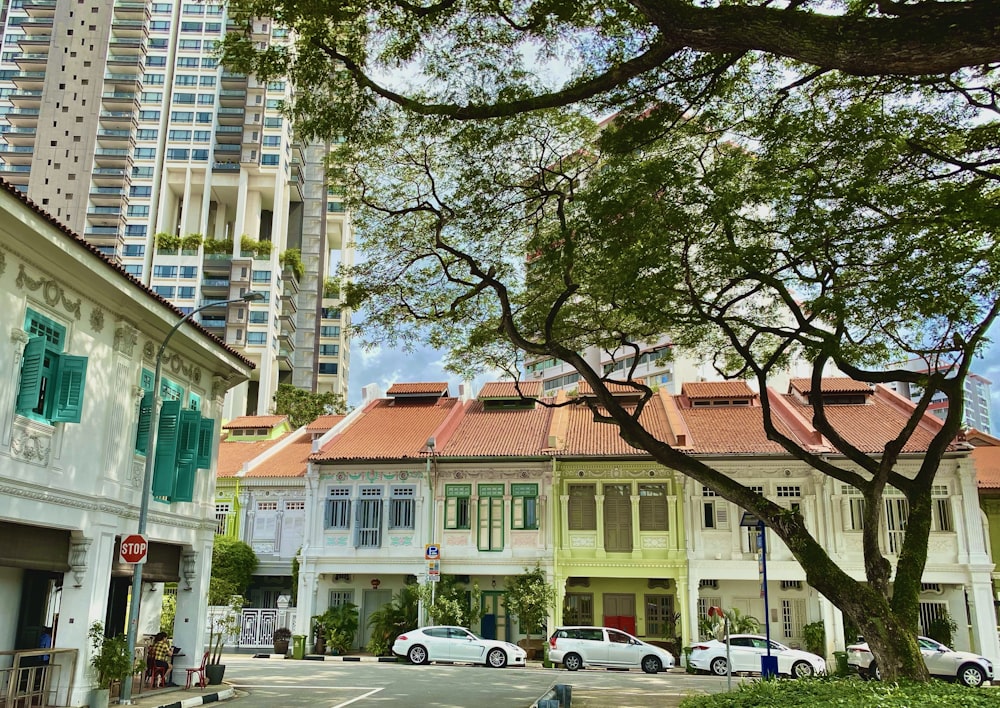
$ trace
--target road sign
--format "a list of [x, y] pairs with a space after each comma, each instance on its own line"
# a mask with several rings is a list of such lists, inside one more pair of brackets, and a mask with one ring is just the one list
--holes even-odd
[[132, 534], [123, 538], [121, 542], [120, 553], [121, 560], [126, 563], [136, 564], [145, 562], [147, 556], [148, 542], [145, 536], [138, 534]]
[[440, 547], [436, 544], [426, 544], [425, 547], [425, 559], [429, 561], [434, 560], [440, 560], [441, 556], [440, 551]]
[[439, 581], [440, 577], [440, 560], [429, 560], [427, 563], [427, 571], [430, 580], [434, 582]]

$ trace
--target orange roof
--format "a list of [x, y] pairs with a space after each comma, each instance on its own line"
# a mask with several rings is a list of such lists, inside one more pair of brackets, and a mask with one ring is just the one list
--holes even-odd
[[[459, 402], [454, 398], [438, 398], [431, 400], [407, 400], [379, 399], [368, 406], [356, 420], [313, 456], [313, 460], [326, 462], [342, 460], [422, 458], [426, 452], [426, 442], [437, 430]], [[439, 446], [445, 441], [438, 441]]]
[[[553, 451], [559, 456], [574, 456], [591, 455], [598, 456], [649, 455], [647, 451], [634, 448], [622, 439], [617, 425], [595, 422], [591, 411], [586, 405], [578, 405], [559, 409], [557, 414], [566, 416], [565, 423], [566, 427], [565, 440], [560, 450]], [[644, 407], [640, 420], [649, 432], [661, 440], [668, 441], [673, 439], [666, 414], [658, 398], [653, 397]], [[625, 409], [633, 413], [636, 406], [626, 404]]]
[[501, 381], [499, 382], [488, 382], [483, 385], [478, 395], [478, 399], [495, 398], [517, 399], [522, 397], [529, 398], [537, 398], [542, 393], [542, 381]]
[[[821, 392], [826, 393], [872, 393], [872, 386], [867, 383], [854, 380], [847, 377], [832, 377], [830, 378], [823, 378], [821, 382]], [[804, 395], [809, 395], [812, 389], [812, 382], [811, 378], [806, 378], [792, 378], [790, 381], [790, 389], [793, 389]]]
[[552, 414], [552, 408], [540, 405], [529, 408], [487, 408], [482, 401], [474, 401], [469, 404], [456, 429], [440, 452], [441, 455], [454, 457], [505, 456], [521, 457], [544, 455], [543, 450], [548, 447], [549, 424]]
[[222, 426], [222, 429], [257, 428], [272, 428], [287, 420], [289, 416], [283, 415], [272, 415], [268, 416], [243, 416], [236, 418]]
[[448, 392], [448, 384], [445, 382], [433, 382], [425, 383], [394, 383], [387, 392], [387, 396], [425, 395], [446, 396]]
[[216, 477], [222, 478], [227, 477], [234, 477], [242, 468], [245, 463], [255, 458], [272, 447], [291, 433], [286, 433], [272, 439], [248, 441], [232, 441], [224, 440], [220, 443], [216, 473]]
[[[619, 394], [640, 395], [643, 393], [642, 389], [634, 387], [628, 384], [622, 382], [604, 381], [605, 385], [608, 391], [613, 395]], [[580, 380], [578, 387], [578, 393], [582, 396], [590, 396], [594, 395], [592, 386], [586, 380]], [[633, 379], [636, 384], [644, 385], [644, 379]]]
[[[763, 425], [763, 409], [759, 407], [741, 406], [708, 406], [702, 407], [678, 408], [690, 431], [688, 443], [693, 453], [719, 454], [724, 453], [746, 454], [755, 453], [787, 453], [779, 444], [767, 438]], [[783, 433], [792, 437], [789, 430], [779, 423], [778, 427]]]
[[1000, 490], [1000, 446], [984, 445], [979, 445], [972, 450], [971, 455], [975, 468], [978, 487], [984, 489]]
[[248, 471], [245, 477], [249, 478], [274, 477], [301, 477], [305, 474], [312, 449], [312, 436], [307, 430], [260, 464]]
[[691, 399], [701, 399], [722, 398], [727, 399], [755, 397], [756, 393], [751, 389], [745, 381], [716, 381], [712, 382], [694, 382], [682, 384], [682, 394]]
[[306, 426], [306, 430], [311, 433], [318, 432], [326, 432], [335, 426], [347, 416], [337, 414], [321, 415]]

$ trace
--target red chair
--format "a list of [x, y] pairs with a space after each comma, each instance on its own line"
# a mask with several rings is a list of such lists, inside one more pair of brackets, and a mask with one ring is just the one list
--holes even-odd
[[157, 688], [157, 679], [159, 679], [159, 685], [163, 687], [166, 683], [166, 667], [156, 665], [155, 661], [147, 665], [147, 672], [149, 676], [149, 684], [151, 688]]
[[203, 656], [202, 661], [200, 666], [186, 669], [186, 680], [185, 689], [191, 689], [192, 679], [197, 674], [197, 680], [195, 683], [202, 688], [205, 688], [207, 684], [207, 680], [205, 672], [207, 661], [209, 657], [209, 652], [206, 651]]

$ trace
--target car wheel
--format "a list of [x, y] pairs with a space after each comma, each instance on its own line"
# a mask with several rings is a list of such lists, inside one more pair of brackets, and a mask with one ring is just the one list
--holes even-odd
[[869, 666], [868, 671], [868, 676], [870, 680], [881, 681], [881, 673], [879, 668], [877, 664], [873, 661]]
[[504, 668], [507, 664], [507, 656], [504, 650], [499, 648], [494, 648], [487, 654], [487, 661], [490, 666], [494, 668]]
[[643, 658], [641, 665], [644, 672], [650, 674], [657, 674], [662, 668], [662, 664], [659, 658], [651, 655]]
[[959, 682], [966, 686], [973, 687], [981, 686], [984, 682], [985, 678], [983, 670], [980, 667], [973, 664], [966, 664], [961, 667], [958, 673], [958, 678]]
[[798, 661], [793, 664], [791, 668], [791, 674], [793, 678], [800, 678], [813, 676], [815, 672], [813, 666], [806, 661]]
[[711, 672], [718, 676], [723, 676], [727, 675], [728, 664], [726, 659], [722, 657], [717, 657], [710, 662], [710, 668]]
[[566, 669], [570, 671], [576, 671], [582, 667], [582, 659], [578, 654], [570, 653], [565, 656], [563, 660], [563, 664]]
[[408, 659], [412, 664], [419, 665], [428, 663], [428, 655], [426, 649], [421, 645], [414, 645], [409, 650], [407, 654]]

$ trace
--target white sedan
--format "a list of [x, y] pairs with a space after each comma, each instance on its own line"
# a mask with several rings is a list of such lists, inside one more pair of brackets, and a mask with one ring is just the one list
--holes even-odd
[[[770, 644], [770, 654], [777, 657], [779, 674], [798, 678], [826, 673], [826, 664], [823, 658], [809, 652], [793, 649], [772, 640]], [[768, 644], [765, 636], [738, 634], [730, 636], [730, 655], [733, 672], [761, 672], [761, 657], [768, 654]], [[688, 657], [688, 665], [697, 670], [709, 672], [719, 676], [726, 675], [728, 667], [726, 644], [714, 639], [694, 644]]]
[[[977, 687], [993, 677], [993, 666], [989, 660], [977, 654], [955, 651], [943, 644], [927, 637], [918, 636], [917, 640], [922, 656], [930, 674], [935, 677], [958, 681], [966, 686]], [[862, 678], [880, 680], [881, 674], [867, 643], [862, 642], [847, 647], [848, 665], [857, 671]]]
[[501, 669], [507, 665], [526, 666], [526, 654], [525, 650], [509, 642], [485, 639], [462, 627], [452, 626], [430, 626], [406, 632], [397, 637], [392, 648], [394, 654], [407, 657], [412, 664], [424, 664], [435, 661], [482, 664]]

